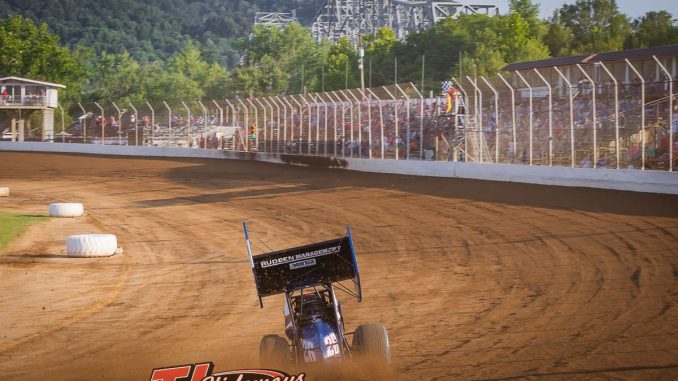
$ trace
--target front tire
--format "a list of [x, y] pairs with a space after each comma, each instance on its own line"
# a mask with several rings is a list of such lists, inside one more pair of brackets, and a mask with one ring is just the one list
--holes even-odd
[[274, 334], [265, 335], [261, 340], [260, 345], [260, 365], [262, 368], [271, 369], [282, 370], [288, 367], [290, 363], [290, 355], [289, 346], [287, 340], [280, 336]]
[[360, 358], [372, 367], [382, 371], [387, 371], [391, 365], [391, 356], [390, 347], [387, 330], [381, 323], [365, 323], [357, 327], [354, 334], [352, 343], [353, 349]]

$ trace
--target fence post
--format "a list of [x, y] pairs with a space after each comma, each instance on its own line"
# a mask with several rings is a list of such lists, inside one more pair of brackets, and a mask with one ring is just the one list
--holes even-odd
[[571, 167], [575, 168], [575, 143], [574, 124], [573, 97], [573, 87], [571, 83], [568, 79], [558, 68], [559, 67], [553, 66], [555, 70], [564, 82], [568, 85], [569, 103], [570, 125], [571, 152]]
[[499, 163], [499, 142], [500, 144], [499, 135], [500, 118], [499, 109], [499, 94], [498, 92], [485, 77], [481, 76], [480, 77], [486, 84], [494, 94], [495, 98], [495, 163]]
[[406, 101], [406, 117], [407, 121], [406, 126], [406, 137], [405, 141], [406, 147], [406, 159], [409, 160], [410, 158], [410, 98], [402, 89], [398, 84], [395, 84], [396, 89], [398, 89], [401, 94], [405, 97]]
[[312, 95], [308, 93], [300, 95], [301, 97], [308, 108], [308, 132], [306, 142], [308, 146], [306, 151], [310, 156], [311, 152], [311, 122], [313, 118], [313, 104], [315, 101]]
[[104, 142], [105, 134], [105, 129], [104, 131], [105, 125], [105, 121], [104, 110], [102, 106], [101, 106], [96, 102], [93, 103], [100, 109], [101, 115], [100, 113], [101, 119], [101, 123], [100, 121], [101, 127], [101, 133], [102, 131], [101, 140], [102, 138], [101, 144], [104, 145], [105, 145], [105, 140]]
[[[242, 133], [237, 130], [239, 127], [236, 121], [236, 113], [235, 106], [227, 99], [225, 99], [225, 101], [229, 107], [227, 108], [226, 112], [227, 118], [226, 118], [228, 121], [228, 109], [232, 110], [231, 111], [231, 126], [236, 128], [236, 130], [239, 134], [242, 141]], [[234, 152], [237, 148], [236, 140], [235, 133], [232, 139], [233, 142], [232, 149]]]
[[581, 66], [580, 64], [575, 64], [581, 72], [587, 79], [591, 83], [592, 87], [592, 95], [593, 111], [592, 109], [593, 125], [593, 168], [597, 168], [598, 155], [597, 136], [597, 123], [596, 90], [596, 85], [592, 78], [588, 74]]
[[174, 139], [172, 127], [172, 111], [169, 105], [168, 105], [166, 101], [163, 101], [164, 106], [167, 108], [168, 112], [168, 120], [169, 140], [169, 146], [171, 147], [173, 143]]
[[[465, 122], [464, 129], [464, 162], [468, 161], [468, 149], [467, 145], [469, 140], [468, 138], [469, 126]], [[459, 81], [454, 77], [450, 77], [456, 84], [459, 88], [461, 92], [464, 99], [468, 100], [468, 93], [464, 88], [461, 81]], [[467, 118], [470, 113], [470, 106], [465, 103], [465, 113], [463, 117]], [[455, 116], [455, 126], [458, 121], [458, 116]]]
[[[342, 148], [342, 157], [345, 157], [345, 112], [344, 103], [341, 98], [337, 95], [336, 91], [332, 91], [327, 94], [331, 94], [338, 103], [337, 103], [341, 108], [341, 120], [342, 132], [341, 136], [342, 136], [341, 140]], [[335, 126], [335, 144], [334, 142], [335, 150], [335, 156], [337, 156], [336, 150], [337, 142], [338, 144], [337, 137], [337, 130]], [[336, 103], [335, 108], [336, 110]]]
[[513, 156], [510, 160], [514, 163], [516, 162], [517, 138], [516, 124], [515, 101], [515, 91], [513, 88], [499, 72], [497, 75], [500, 79], [509, 89], [511, 93], [512, 127], [512, 132]]
[[[360, 100], [349, 90], [340, 90], [340, 92], [348, 101], [350, 106], [351, 116], [351, 143], [350, 154], [352, 159], [354, 156], [355, 134], [355, 116], [354, 107], [352, 99], [356, 102], [358, 109], [358, 125], [359, 147], [359, 155], [361, 155], [362, 136], [360, 116], [361, 116], [361, 109]], [[348, 92], [349, 96], [346, 95]]]
[[478, 157], [480, 163], [484, 162], [484, 153], [485, 141], [484, 137], [483, 124], [483, 103], [482, 105], [483, 96], [482, 92], [476, 81], [472, 79], [468, 76], [465, 76], [469, 82], [474, 88], [474, 92], [477, 98], [474, 102], [474, 107], [478, 122], [477, 130], [478, 138], [478, 150], [479, 148]]
[[[410, 82], [410, 86], [415, 90], [420, 99], [420, 155], [420, 160], [424, 159], [423, 145], [424, 135], [424, 129], [423, 125], [424, 119], [424, 99], [423, 95], [418, 89], [412, 82]], [[423, 82], [422, 85], [423, 87]]]
[[669, 118], [668, 122], [669, 144], [669, 171], [673, 171], [673, 159], [674, 155], [673, 150], [673, 113], [673, 83], [672, 76], [663, 64], [659, 61], [655, 55], [653, 55], [653, 58], [657, 64], [661, 69], [663, 71], [669, 82]]
[[255, 136], [254, 141], [257, 151], [257, 153], [260, 149], [258, 140], [259, 136], [259, 132], [258, 127], [259, 129], [260, 123], [259, 116], [257, 107], [252, 100], [248, 98], [247, 100], [250, 105], [254, 111], [255, 124], [254, 125]]
[[118, 114], [118, 123], [119, 145], [122, 145], [121, 139], [122, 131], [122, 116], [126, 111], [127, 110], [122, 110], [122, 112], [115, 102], [112, 102], [112, 103]]
[[246, 104], [241, 100], [243, 99], [238, 98], [237, 100], [242, 106], [244, 110], [244, 147], [246, 152], [250, 151], [249, 150], [249, 142], [250, 138], [249, 133], [249, 111]]
[[224, 114], [223, 108], [220, 106], [216, 100], [212, 100], [213, 104], [216, 106], [219, 111], [219, 126], [223, 126]]
[[532, 68], [537, 75], [544, 83], [547, 87], [549, 92], [548, 99], [549, 126], [548, 132], [549, 136], [549, 143], [548, 147], [549, 151], [549, 166], [552, 166], [553, 152], [553, 138], [552, 115], [552, 86], [548, 82], [538, 70], [537, 68]]
[[327, 94], [327, 98], [332, 102], [332, 111], [334, 115], [334, 117], [332, 121], [334, 126], [334, 143], [331, 145], [334, 147], [332, 150], [334, 157], [337, 157], [337, 104], [337, 100], [331, 95], [333, 95], [331, 91], [329, 91], [324, 94]]
[[207, 130], [208, 124], [208, 110], [200, 100], [199, 100], [196, 102], [200, 105], [203, 112], [203, 123], [204, 129]]
[[[270, 152], [269, 137], [268, 131], [269, 119], [269, 114], [267, 109], [267, 105], [264, 97], [254, 98], [254, 99], [259, 105], [262, 109], [264, 114], [264, 122], [262, 126], [263, 136], [263, 152]], [[270, 119], [272, 119], [273, 115], [272, 109], [271, 107]]]
[[149, 102], [146, 102], [147, 107], [151, 110], [151, 146], [153, 146], [155, 137], [155, 114], [154, 109]]
[[252, 100], [248, 98], [247, 100], [251, 107], [254, 111], [254, 116], [255, 120], [254, 127], [255, 134], [254, 141], [255, 146], [258, 153], [260, 150], [258, 141], [259, 133], [259, 127], [260, 125], [259, 120], [258, 111], [257, 107]]
[[[80, 102], [77, 103], [82, 111], [83, 135], [83, 143], [87, 143], [86, 135], [87, 117], [87, 112], [84, 108]], [[16, 137], [13, 133], [13, 139], [17, 138]]]
[[[337, 107], [341, 113], [341, 121], [339, 121], [339, 117], [335, 116], [334, 146], [334, 155], [336, 158], [338, 154], [337, 149], [338, 144], [342, 144], [342, 156], [345, 156], [343, 146], [345, 138], [345, 116], [344, 103], [339, 95], [338, 96], [336, 91], [327, 91], [328, 96], [334, 104], [335, 114], [336, 116], [337, 112]], [[342, 126], [342, 133], [340, 134], [338, 131], [337, 123]], [[338, 137], [341, 135], [341, 139]]]
[[[299, 129], [298, 146], [299, 144], [298, 150], [298, 154], [301, 155], [302, 154], [303, 138], [303, 128], [304, 112], [303, 105], [296, 99], [294, 95], [290, 95], [290, 99], [298, 106], [299, 114]], [[302, 99], [303, 99], [303, 96], [299, 95]]]
[[612, 73], [608, 69], [605, 64], [602, 61], [594, 63], [600, 65], [613, 82], [614, 84], [614, 97], [615, 109], [614, 113], [615, 117], [615, 143], [616, 169], [620, 169], [620, 152], [619, 125], [619, 116], [618, 93], [618, 83], [616, 79]]
[[316, 93], [312, 95], [312, 96], [316, 105], [316, 138], [315, 142], [316, 152], [316, 156], [320, 155], [319, 154], [319, 141], [320, 137], [319, 133], [320, 125], [320, 107], [321, 103], [319, 99], [320, 99], [318, 93]]
[[[57, 102], [57, 106], [61, 111], [62, 138], [62, 143], [65, 143], [65, 121], [64, 110], [61, 104]], [[14, 139], [14, 134], [12, 134], [12, 139]]]
[[[289, 105], [290, 113], [290, 117], [289, 115], [290, 123], [290, 143], [288, 144], [293, 144], [295, 140], [294, 139], [294, 118], [295, 110], [293, 106], [287, 99], [289, 96], [285, 97], [281, 97], [281, 98], [288, 107]], [[287, 117], [286, 120], [287, 122]]]
[[519, 71], [515, 71], [515, 72], [526, 86], [528, 87], [529, 91], [529, 165], [533, 165], [533, 90], [529, 83], [525, 79]]
[[394, 102], [395, 128], [395, 160], [398, 160], [399, 156], [397, 144], [399, 139], [398, 118], [398, 107], [397, 98], [389, 91], [388, 90], [386, 86], [383, 86], [384, 91], [392, 98]]
[[327, 123], [327, 115], [330, 113], [329, 108], [329, 102], [326, 102], [324, 97], [322, 96], [326, 93], [321, 93], [317, 95], [322, 99], [322, 101], [325, 106], [325, 130], [323, 146], [323, 155], [327, 156], [327, 136], [329, 127], [329, 123]]
[[[328, 117], [328, 104], [322, 96], [322, 92], [317, 94], [319, 100], [324, 106], [324, 144], [323, 153], [324, 151], [324, 156], [327, 156], [327, 131], [328, 125], [327, 121]], [[318, 141], [319, 139], [319, 127], [318, 129]]]
[[[279, 96], [275, 96], [271, 99], [283, 108], [283, 117], [282, 121], [283, 127], [283, 137], [282, 141], [283, 147], [283, 153], [287, 153], [287, 109], [284, 104], [281, 100]], [[278, 145], [280, 140], [280, 121], [279, 119], [277, 133], [278, 131]]]
[[231, 111], [231, 125], [235, 127], [239, 127], [237, 126], [236, 117], [236, 113], [235, 106], [227, 99], [225, 99], [225, 101], [229, 107], [227, 108], [226, 113], [226, 119], [228, 122], [228, 109], [232, 110]]
[[[273, 97], [269, 97], [269, 98], [271, 102], [275, 107], [277, 112], [276, 125], [275, 123], [276, 130], [275, 128], [276, 134], [276, 153], [279, 153], [280, 149], [280, 117], [281, 117], [279, 104], [275, 101]], [[273, 132], [273, 129], [270, 130]]]
[[641, 158], [642, 162], [641, 166], [641, 170], [645, 170], [645, 153], [646, 149], [645, 124], [645, 80], [635, 67], [631, 63], [627, 58], [625, 61], [635, 74], [639, 78], [641, 82], [641, 129], [642, 133], [641, 140]]
[[134, 118], [135, 124], [134, 122], [135, 134], [135, 146], [138, 146], [139, 144], [138, 124], [138, 112], [131, 102], [127, 103], [134, 112]]
[[368, 159], [372, 159], [373, 154], [372, 149], [372, 126], [371, 109], [372, 104], [371, 99], [372, 101], [372, 96], [371, 94], [368, 98], [366, 95], [367, 95], [365, 91], [361, 89], [360, 91], [363, 96], [363, 97], [368, 103]]
[[189, 145], [189, 141], [191, 141], [191, 135], [190, 131], [191, 127], [191, 113], [189, 108], [184, 101], [181, 101], [181, 103], [187, 112], [187, 148]]
[[273, 153], [273, 148], [272, 146], [273, 142], [272, 138], [273, 134], [272, 128], [273, 129], [272, 123], [274, 119], [274, 115], [273, 108], [272, 104], [269, 102], [267, 98], [263, 97], [260, 99], [269, 107], [270, 113], [270, 123], [264, 126], [265, 142], [265, 147], [268, 147], [267, 152]]
[[383, 113], [382, 100], [369, 88], [365, 89], [374, 97], [376, 98], [378, 105], [379, 109], [380, 127], [380, 136], [381, 156], [381, 160], [385, 159], [385, 155], [384, 134], [384, 128]]

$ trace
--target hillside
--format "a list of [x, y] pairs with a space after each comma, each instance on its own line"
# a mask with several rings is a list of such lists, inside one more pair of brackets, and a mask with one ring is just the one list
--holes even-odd
[[237, 39], [248, 35], [256, 11], [276, 11], [287, 12], [295, 8], [302, 24], [310, 23], [321, 6], [323, 0], [146, 0], [142, 1], [128, 0], [90, 0], [86, 1], [70, 0], [1, 0], [0, 5], [0, 19], [12, 15], [19, 15], [30, 18], [39, 23], [47, 23], [51, 31], [59, 36], [63, 42], [72, 47], [81, 46], [92, 48], [97, 52], [119, 53], [126, 50], [135, 58], [142, 61], [167, 58], [181, 48], [189, 38], [202, 43], [205, 55], [209, 60], [232, 64], [237, 57]]

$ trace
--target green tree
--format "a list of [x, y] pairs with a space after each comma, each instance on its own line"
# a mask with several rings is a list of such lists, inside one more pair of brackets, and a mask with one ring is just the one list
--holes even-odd
[[355, 88], [361, 86], [355, 69], [357, 68], [357, 53], [351, 42], [343, 36], [337, 43], [330, 48], [327, 58], [327, 63], [325, 79], [325, 86], [326, 90], [334, 90], [347, 88]]
[[669, 45], [678, 43], [678, 26], [668, 11], [652, 11], [646, 13], [643, 17], [634, 21], [633, 26], [633, 33], [627, 44], [628, 48], [642, 48]]
[[514, 13], [520, 15], [523, 20], [528, 24], [531, 32], [531, 37], [537, 37], [544, 33], [545, 29], [543, 26], [543, 22], [539, 18], [539, 5], [532, 2], [532, 0], [510, 0], [509, 5], [510, 13]]
[[543, 38], [544, 42], [547, 46], [551, 55], [556, 57], [563, 56], [571, 55], [571, 47], [574, 37], [570, 29], [560, 22], [559, 12], [555, 11], [552, 18], [548, 24], [547, 31]]
[[303, 27], [297, 23], [291, 23], [286, 26], [281, 35], [281, 48], [277, 55], [281, 66], [282, 70], [290, 74], [287, 92], [292, 93], [300, 93], [304, 91], [302, 88], [302, 81], [307, 88], [309, 84], [313, 86], [307, 73], [316, 73], [322, 61], [322, 56], [318, 45], [313, 38], [308, 28]]
[[325, 57], [323, 45], [315, 42], [308, 28], [303, 27], [297, 23], [290, 23], [283, 29], [259, 26], [253, 29], [250, 39], [241, 41], [241, 45], [246, 51], [243, 65], [235, 71], [239, 90], [246, 95], [281, 93], [303, 93], [302, 85], [309, 89], [318, 88], [320, 81], [316, 76]]
[[130, 57], [129, 53], [125, 52], [118, 55], [102, 53], [96, 60], [94, 64], [94, 70], [91, 71], [91, 80], [89, 98], [93, 100], [100, 100], [125, 102], [137, 102], [145, 99], [145, 88], [142, 78], [142, 68], [140, 64]]
[[572, 32], [573, 38], [571, 44], [572, 52], [577, 54], [594, 53], [604, 51], [614, 51], [621, 50], [631, 31], [629, 20], [626, 16], [620, 13], [615, 0], [577, 0], [575, 4], [564, 5], [559, 12], [560, 22]]
[[79, 50], [74, 52], [59, 44], [59, 37], [51, 33], [46, 24], [38, 26], [31, 20], [20, 16], [15, 16], [0, 20], [0, 71], [4, 74], [64, 84], [68, 87], [62, 94], [62, 99], [68, 100], [78, 96], [85, 73], [84, 60], [87, 56], [85, 51]]
[[238, 89], [245, 95], [251, 97], [255, 96], [274, 95], [280, 94], [287, 91], [289, 80], [289, 74], [285, 72], [281, 69], [278, 61], [273, 57], [269, 55], [265, 55], [254, 65], [241, 67], [235, 69], [235, 76], [238, 83]]
[[[167, 65], [167, 69], [170, 75], [177, 78], [185, 77], [186, 80], [193, 81], [200, 88], [202, 93], [198, 99], [203, 98], [215, 99], [218, 98], [224, 98], [230, 86], [230, 75], [224, 68], [215, 63], [209, 63], [203, 59], [203, 55], [198, 45], [192, 42], [188, 42], [178, 53], [171, 57]], [[188, 99], [197, 99], [195, 98], [185, 98]]]
[[[395, 60], [396, 54], [395, 49], [398, 44], [396, 36], [392, 29], [388, 27], [382, 27], [376, 30], [375, 35], [368, 35], [364, 37], [362, 42], [365, 50], [365, 58], [367, 73], [367, 84], [371, 78], [373, 84], [384, 85], [393, 83], [395, 74]], [[401, 68], [403, 63], [401, 61]], [[371, 73], [370, 66], [372, 67]]]

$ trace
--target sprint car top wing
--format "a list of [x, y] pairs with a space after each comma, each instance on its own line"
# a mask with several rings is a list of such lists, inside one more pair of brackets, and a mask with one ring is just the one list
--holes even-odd
[[247, 225], [243, 222], [249, 257], [260, 303], [263, 308], [262, 297], [319, 285], [328, 284], [350, 279], [354, 282], [356, 298], [360, 301], [362, 297], [359, 272], [349, 226], [345, 237], [252, 256]]

